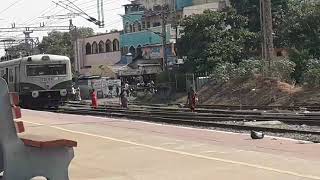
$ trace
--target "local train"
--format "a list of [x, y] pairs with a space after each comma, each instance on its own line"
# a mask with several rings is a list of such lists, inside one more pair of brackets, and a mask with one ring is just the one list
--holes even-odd
[[72, 76], [70, 59], [68, 57], [64, 56], [45, 54], [39, 55], [34, 55], [26, 57], [22, 57], [17, 59], [1, 62], [0, 63], [0, 73], [1, 77], [5, 79], [8, 83], [9, 91], [14, 92], [18, 92], [20, 97], [20, 105], [27, 108], [32, 107], [57, 107], [67, 100], [69, 96], [72, 92]]

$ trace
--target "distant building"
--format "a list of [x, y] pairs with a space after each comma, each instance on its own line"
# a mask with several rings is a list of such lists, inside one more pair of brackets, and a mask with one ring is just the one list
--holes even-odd
[[[197, 0], [197, 1], [195, 0], [197, 3], [191, 6], [185, 7], [183, 9], [183, 15], [184, 17], [193, 15], [198, 14], [202, 14], [205, 10], [220, 11], [225, 9], [228, 5], [226, 1], [221, 1], [221, 0], [217, 2], [212, 2], [203, 4], [199, 3], [203, 1]], [[213, 1], [215, 0], [210, 0]]]
[[119, 62], [121, 58], [120, 45], [120, 32], [113, 32], [111, 33], [101, 34], [81, 39], [78, 39], [77, 43], [77, 47], [78, 51], [76, 51], [75, 60], [77, 66], [80, 70], [80, 74], [89, 74], [93, 67], [106, 66], [112, 66]]
[[[169, 65], [177, 63], [177, 58], [175, 52], [175, 47], [176, 41], [180, 36], [181, 29], [178, 25], [179, 20], [186, 16], [203, 13], [207, 9], [218, 11], [222, 10], [229, 5], [229, 0], [134, 0], [129, 4], [124, 5], [125, 13], [122, 17], [123, 21], [123, 31], [98, 35], [78, 40], [76, 44], [76, 65], [81, 74], [99, 75], [91, 73], [99, 73], [101, 69], [109, 69], [105, 66], [112, 66], [118, 75], [136, 75], [143, 76], [143, 75], [156, 73], [161, 71], [164, 55], [166, 55]], [[162, 49], [162, 29], [163, 23], [161, 13], [166, 11], [166, 49]]]

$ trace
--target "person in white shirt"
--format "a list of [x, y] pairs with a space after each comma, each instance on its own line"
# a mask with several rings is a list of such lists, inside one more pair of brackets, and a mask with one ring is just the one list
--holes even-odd
[[126, 92], [128, 97], [129, 97], [129, 85], [126, 81], [124, 88], [125, 92]]

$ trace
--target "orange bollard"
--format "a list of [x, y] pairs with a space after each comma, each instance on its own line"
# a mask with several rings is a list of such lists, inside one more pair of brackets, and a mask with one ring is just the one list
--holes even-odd
[[98, 102], [96, 92], [93, 90], [91, 93], [91, 98], [92, 104], [91, 104], [94, 109], [97, 109], [98, 107]]

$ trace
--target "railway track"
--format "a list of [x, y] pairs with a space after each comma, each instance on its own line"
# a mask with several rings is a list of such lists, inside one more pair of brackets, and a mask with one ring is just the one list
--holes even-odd
[[320, 128], [315, 130], [306, 130], [290, 128], [273, 127], [245, 125], [243, 122], [248, 121], [252, 121], [256, 122], [263, 121], [272, 121], [276, 120], [290, 124], [305, 124], [315, 126], [320, 126], [320, 115], [308, 116], [301, 114], [280, 114], [274, 113], [264, 114], [259, 111], [242, 111], [220, 110], [213, 110], [209, 112], [201, 112], [195, 113], [187, 112], [187, 109], [183, 108], [155, 107], [146, 106], [142, 107], [133, 107], [129, 109], [120, 109], [119, 107], [110, 105], [106, 107], [101, 106], [97, 109], [91, 109], [88, 105], [78, 104], [69, 104], [68, 106], [64, 106], [57, 110], [53, 110], [54, 112], [63, 113], [109, 117], [116, 117], [155, 122], [202, 127], [211, 127], [244, 131], [251, 131], [251, 130], [283, 134], [289, 133], [303, 135], [313, 135], [320, 136]]
[[[243, 105], [212, 105], [200, 104], [196, 106], [198, 107], [196, 108], [211, 109], [215, 109], [234, 110], [277, 110], [281, 110], [298, 111], [302, 110], [311, 111], [320, 111], [320, 105], [314, 104], [316, 105], [308, 105], [304, 104], [292, 106], [279, 106], [273, 105], [263, 106]], [[145, 104], [137, 102], [132, 102], [129, 104], [136, 105], [145, 105], [161, 107], [161, 106], [176, 105], [180, 105], [178, 104]]]
[[[198, 109], [198, 113], [191, 113], [188, 109], [184, 108], [169, 108], [146, 106], [140, 106], [132, 107], [128, 110], [119, 109], [119, 106], [114, 106], [108, 105], [107, 107], [101, 106], [95, 111], [105, 111], [117, 113], [132, 114], [138, 114], [158, 116], [175, 119], [199, 120], [204, 121], [217, 121], [215, 122], [224, 121], [234, 121], [238, 122], [249, 121], [273, 121], [277, 120], [285, 123], [302, 125], [303, 124], [309, 125], [320, 126], [320, 113], [312, 115], [309, 113], [268, 113], [261, 111], [243, 111], [221, 110], [204, 110]], [[82, 107], [88, 107], [87, 105], [73, 104], [71, 106]]]

